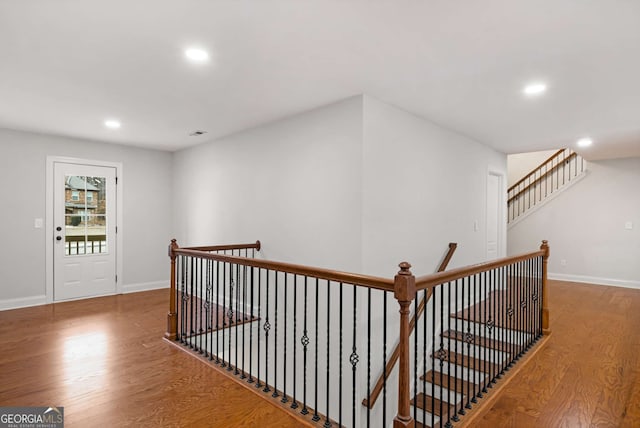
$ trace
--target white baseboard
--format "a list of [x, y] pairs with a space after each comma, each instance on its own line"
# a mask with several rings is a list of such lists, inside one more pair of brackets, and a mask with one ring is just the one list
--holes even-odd
[[577, 275], [553, 273], [548, 273], [548, 279], [583, 283], [596, 284], [628, 288], [640, 289], [640, 281], [628, 280], [623, 280], [606, 278]]
[[5, 310], [15, 309], [27, 307], [43, 305], [46, 304], [46, 295], [40, 295], [38, 296], [26, 297], [22, 298], [6, 299], [0, 300], [0, 311]]
[[168, 288], [170, 285], [168, 281], [156, 281], [152, 282], [123, 285], [122, 288], [122, 293], [125, 294], [159, 289]]

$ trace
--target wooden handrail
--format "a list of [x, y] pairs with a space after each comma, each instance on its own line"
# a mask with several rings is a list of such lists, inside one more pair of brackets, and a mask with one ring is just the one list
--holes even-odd
[[368, 287], [385, 291], [394, 291], [394, 280], [386, 278], [357, 274], [334, 270], [306, 266], [282, 262], [278, 262], [265, 260], [205, 252], [197, 250], [182, 248], [178, 248], [174, 250], [174, 255], [185, 255], [204, 259], [213, 260], [260, 268], [301, 275], [338, 282]]
[[535, 252], [524, 253], [516, 256], [506, 257], [478, 264], [454, 269], [447, 271], [416, 278], [416, 286], [418, 290], [432, 288], [440, 285], [444, 283], [454, 281], [469, 276], [512, 264], [547, 254], [543, 249]]
[[187, 249], [201, 251], [219, 251], [241, 249], [255, 249], [260, 251], [261, 247], [261, 243], [258, 239], [255, 243], [247, 244], [233, 244], [223, 245], [205, 246], [201, 246], [185, 247], [182, 249]]
[[536, 167], [532, 169], [532, 171], [524, 177], [514, 184], [508, 188], [508, 193], [532, 175], [534, 175], [537, 170], [542, 168], [544, 166], [549, 162], [566, 150], [567, 149], [560, 149], [546, 160]]
[[[533, 186], [545, 179], [550, 175], [554, 173], [556, 169], [557, 169], [564, 164], [558, 163], [550, 169], [545, 172], [545, 173], [522, 189], [518, 191], [518, 192], [508, 199], [508, 203], [509, 203], [523, 193], [527, 191]], [[571, 161], [575, 157], [577, 157], [577, 153], [573, 152], [570, 155], [563, 159], [563, 162], [567, 162]]]
[[[380, 374], [368, 399], [364, 398], [361, 404], [371, 409], [375, 404], [384, 386], [385, 374], [388, 376], [393, 369], [400, 355], [399, 342], [395, 347], [389, 359], [386, 364], [386, 368], [384, 372]], [[413, 332], [416, 322], [424, 311], [427, 303], [430, 298], [432, 293], [432, 289], [429, 289], [426, 296], [424, 296], [419, 303], [417, 311], [412, 317], [409, 323], [409, 335]], [[445, 271], [457, 247], [457, 243], [449, 243], [448, 250], [437, 271], [438, 272]]]

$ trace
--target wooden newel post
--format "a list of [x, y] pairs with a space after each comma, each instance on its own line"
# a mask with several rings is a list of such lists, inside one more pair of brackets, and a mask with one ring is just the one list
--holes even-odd
[[547, 282], [549, 251], [548, 240], [543, 240], [540, 249], [545, 252], [543, 258], [542, 287], [542, 302], [543, 306], [542, 311], [542, 328], [543, 334], [547, 335], [551, 333], [549, 322], [548, 295], [548, 286]]
[[179, 249], [176, 239], [172, 239], [168, 249], [168, 254], [171, 260], [170, 285], [170, 306], [167, 318], [167, 330], [164, 337], [171, 340], [176, 340], [177, 330], [176, 296], [176, 255], [175, 250]]
[[411, 302], [416, 296], [416, 289], [415, 278], [410, 270], [411, 266], [408, 262], [403, 262], [399, 264], [400, 270], [395, 277], [394, 284], [394, 295], [400, 306], [400, 315], [399, 366], [399, 384], [398, 411], [393, 423], [393, 428], [414, 428], [415, 422], [411, 415], [410, 402], [410, 337], [409, 319]]

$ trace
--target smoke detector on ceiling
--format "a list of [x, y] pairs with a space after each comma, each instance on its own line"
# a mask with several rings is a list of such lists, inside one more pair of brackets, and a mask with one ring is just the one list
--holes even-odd
[[199, 130], [197, 130], [190, 133], [189, 136], [199, 136], [207, 133], [207, 131]]

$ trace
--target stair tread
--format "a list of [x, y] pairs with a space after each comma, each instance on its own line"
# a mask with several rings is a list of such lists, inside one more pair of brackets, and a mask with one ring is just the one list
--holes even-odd
[[[422, 393], [417, 394], [411, 402], [412, 407], [414, 405], [418, 407], [419, 409], [423, 409], [430, 413], [434, 414], [442, 419], [446, 418], [449, 412], [453, 407], [453, 405], [443, 402], [436, 398], [434, 398], [429, 395]], [[424, 404], [424, 408], [421, 406]]]
[[446, 361], [455, 364], [472, 369], [479, 372], [487, 372], [500, 367], [500, 365], [487, 361], [482, 360], [478, 358], [473, 358], [468, 355], [463, 355], [452, 351], [442, 350], [442, 359], [434, 354], [430, 355], [435, 359]]
[[454, 374], [451, 375], [431, 370], [426, 373], [419, 378], [428, 382], [431, 382], [444, 388], [449, 388], [462, 394], [466, 396], [468, 391], [474, 391], [477, 385], [473, 382], [468, 381], [458, 378], [456, 378]]
[[[470, 339], [467, 336], [467, 340], [471, 340], [471, 345], [476, 345], [492, 349], [503, 352], [519, 351], [519, 345], [503, 342], [496, 339], [471, 334]], [[464, 342], [467, 333], [454, 330], [448, 330], [441, 335], [444, 337], [449, 338]]]
[[[485, 324], [491, 319], [495, 327], [510, 329], [516, 331], [521, 328], [518, 322], [522, 319], [531, 316], [531, 310], [529, 306], [533, 304], [539, 305], [539, 299], [536, 304], [532, 300], [532, 296], [523, 296], [524, 290], [510, 291], [498, 290], [490, 292], [487, 298], [476, 304], [466, 308], [458, 312], [449, 314], [452, 318]], [[521, 304], [521, 300], [525, 300], [527, 306], [522, 308]], [[531, 289], [528, 292], [533, 293]]]

